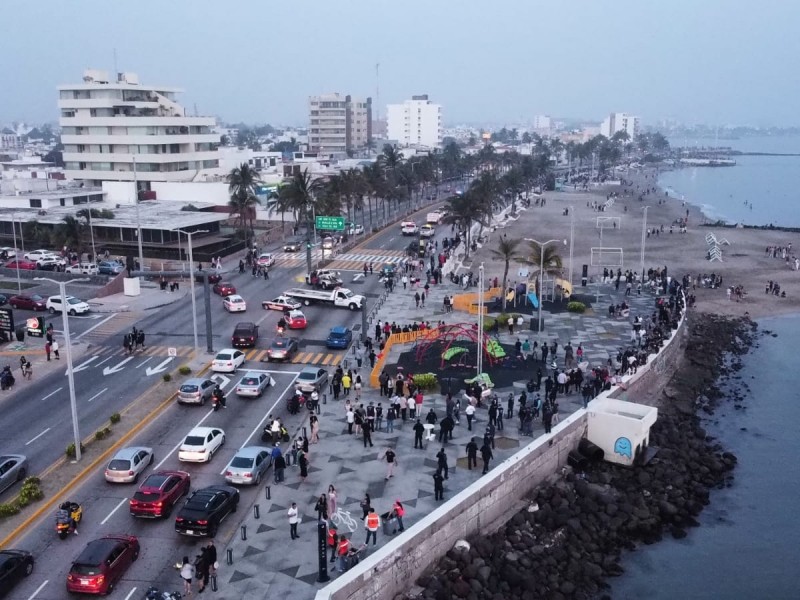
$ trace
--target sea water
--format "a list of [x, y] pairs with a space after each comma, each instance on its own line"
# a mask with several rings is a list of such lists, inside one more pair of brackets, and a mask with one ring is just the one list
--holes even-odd
[[711, 501], [699, 518], [700, 527], [691, 529], [687, 537], [679, 541], [671, 538], [626, 554], [622, 563], [627, 573], [612, 582], [611, 596], [615, 599], [684, 600], [748, 599], [783, 600], [800, 598], [800, 447], [800, 437], [797, 432], [800, 416], [800, 372], [794, 347], [800, 336], [800, 314], [759, 320], [759, 328], [777, 333], [777, 337], [763, 336], [743, 359], [744, 367], [738, 374], [749, 387], [744, 410], [735, 410], [732, 402], [723, 403], [703, 427], [739, 458], [732, 487], [712, 492]]
[[[684, 167], [663, 173], [659, 178], [659, 185], [673, 196], [699, 206], [709, 219], [749, 225], [768, 225], [800, 227], [800, 156], [733, 156], [737, 164], [731, 167]], [[800, 153], [800, 137], [789, 136], [785, 137], [750, 137], [730, 141], [669, 139], [672, 146], [704, 147], [726, 146], [745, 152]]]

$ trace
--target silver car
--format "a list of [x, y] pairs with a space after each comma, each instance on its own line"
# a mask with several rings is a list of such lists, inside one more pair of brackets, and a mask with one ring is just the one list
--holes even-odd
[[154, 460], [154, 454], [152, 448], [144, 447], [127, 447], [118, 451], [112, 459], [105, 470], [105, 480], [112, 483], [126, 483], [137, 482], [140, 475]]
[[181, 386], [179, 390], [177, 399], [179, 403], [196, 404], [204, 405], [206, 400], [210, 399], [215, 387], [215, 383], [212, 379], [190, 378], [185, 381]]
[[18, 481], [22, 480], [26, 477], [27, 470], [26, 466], [27, 462], [26, 456], [22, 455], [2, 455], [0, 458], [0, 494]]
[[323, 390], [328, 381], [328, 373], [325, 369], [310, 365], [304, 367], [298, 375], [295, 384], [295, 388], [303, 392], [310, 392]]
[[225, 479], [227, 483], [246, 485], [258, 485], [269, 467], [272, 465], [272, 448], [260, 446], [243, 447], [236, 453], [228, 465], [225, 470]]
[[239, 382], [236, 387], [236, 392], [237, 396], [246, 397], [260, 397], [266, 388], [270, 386], [271, 382], [270, 376], [264, 373], [247, 372]]

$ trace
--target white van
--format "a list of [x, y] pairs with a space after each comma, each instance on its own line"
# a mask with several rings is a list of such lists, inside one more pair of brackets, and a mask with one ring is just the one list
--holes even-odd
[[412, 221], [405, 221], [401, 223], [401, 231], [402, 235], [416, 235], [418, 231], [417, 225]]

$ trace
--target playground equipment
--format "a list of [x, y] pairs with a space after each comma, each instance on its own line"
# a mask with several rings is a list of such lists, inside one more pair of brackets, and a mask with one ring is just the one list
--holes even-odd
[[[434, 348], [441, 349], [440, 358], [441, 356], [440, 369], [449, 366], [475, 366], [469, 361], [470, 350], [458, 342], [478, 345], [479, 339], [477, 326], [469, 323], [458, 323], [439, 326], [428, 331], [416, 340], [416, 360], [421, 363]], [[503, 360], [507, 354], [498, 341], [485, 334], [481, 338], [481, 349], [488, 364], [493, 365]]]

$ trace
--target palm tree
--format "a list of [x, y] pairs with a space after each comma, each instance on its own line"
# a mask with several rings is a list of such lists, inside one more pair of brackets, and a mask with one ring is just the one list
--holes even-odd
[[449, 208], [448, 213], [443, 222], [448, 224], [453, 223], [465, 230], [465, 258], [469, 258], [469, 253], [471, 249], [471, 225], [476, 222], [480, 223], [482, 227], [488, 224], [488, 221], [491, 216], [491, 207], [472, 187], [463, 194], [451, 197], [448, 200]]
[[281, 188], [281, 192], [288, 207], [293, 211], [296, 221], [306, 223], [307, 230], [306, 234], [308, 239], [313, 229], [312, 217], [317, 198], [324, 191], [322, 181], [318, 179], [313, 179], [306, 168], [306, 170], [294, 174], [287, 185]]
[[81, 255], [83, 248], [84, 224], [77, 218], [68, 214], [68, 216], [63, 217], [63, 223], [59, 224], [56, 230], [56, 235], [59, 240], [59, 245], [65, 245], [75, 250]]
[[402, 154], [396, 146], [386, 144], [383, 149], [382, 154], [378, 157], [378, 161], [384, 169], [394, 172], [405, 162], [405, 160]]
[[[542, 257], [542, 250], [541, 245], [533, 241], [529, 241], [529, 253], [525, 261], [539, 270], [542, 265], [545, 274], [557, 275], [561, 273], [563, 267], [562, 258], [554, 245], [546, 245], [544, 248], [544, 256]], [[539, 293], [538, 286], [538, 282], [539, 278], [537, 276], [537, 293]]]
[[238, 167], [233, 168], [227, 177], [229, 188], [229, 211], [231, 215], [236, 215], [236, 221], [242, 231], [242, 237], [247, 245], [248, 239], [248, 230], [247, 225], [249, 220], [251, 231], [253, 227], [253, 222], [255, 218], [255, 206], [259, 204], [256, 194], [257, 187], [261, 182], [259, 174], [247, 163], [243, 163]]
[[513, 261], [519, 260], [520, 256], [517, 252], [517, 247], [520, 243], [520, 239], [510, 239], [504, 236], [500, 238], [497, 248], [490, 251], [492, 255], [504, 261], [504, 267], [502, 289], [503, 312], [506, 308], [506, 299], [507, 281], [510, 264]]
[[[372, 226], [372, 200], [374, 199], [377, 205], [378, 198], [386, 198], [386, 194], [388, 186], [383, 170], [378, 162], [374, 162], [364, 168], [363, 174], [364, 182], [370, 210], [370, 223]], [[384, 220], [386, 217], [386, 203], [384, 199], [383, 208]]]

